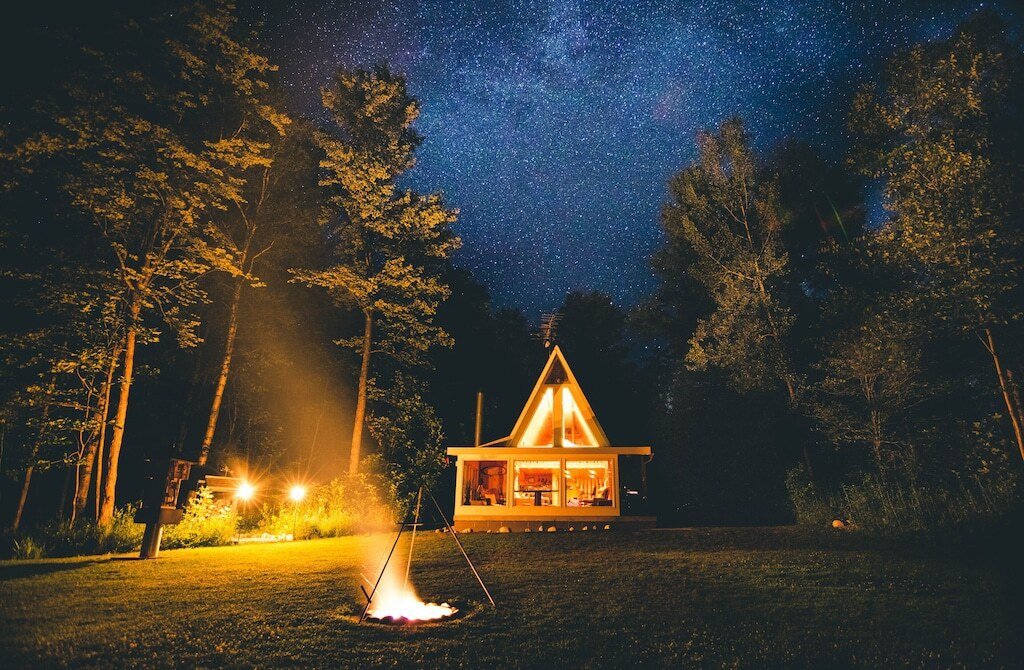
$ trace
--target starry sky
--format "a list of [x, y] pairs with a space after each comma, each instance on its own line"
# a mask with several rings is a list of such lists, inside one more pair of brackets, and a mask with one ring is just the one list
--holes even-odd
[[488, 287], [497, 306], [522, 307], [529, 317], [557, 306], [571, 289], [601, 289], [625, 307], [640, 301], [655, 285], [647, 259], [660, 240], [658, 213], [668, 177], [694, 157], [694, 132], [736, 114], [744, 118], [760, 149], [791, 135], [807, 140], [827, 154], [840, 158], [847, 145], [842, 125], [852, 90], [876, 74], [885, 56], [916, 41], [947, 36], [959, 22], [990, 2], [910, 3], [890, 0], [853, 2], [762, 2], [611, 0], [592, 2], [521, 0], [498, 2], [425, 0], [410, 2], [328, 0], [314, 3], [267, 2], [248, 7], [261, 22], [270, 51], [297, 106], [314, 115], [318, 112], [319, 90], [337, 66], [368, 66], [383, 60], [408, 77], [410, 88], [423, 104], [418, 129], [426, 137], [407, 183], [420, 191], [440, 191], [461, 213], [457, 229], [465, 244], [457, 259]]

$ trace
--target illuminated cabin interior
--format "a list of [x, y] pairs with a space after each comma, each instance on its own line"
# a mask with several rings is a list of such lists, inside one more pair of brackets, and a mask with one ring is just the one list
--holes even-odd
[[[646, 496], [646, 465], [652, 454], [650, 446], [612, 446], [559, 347], [554, 347], [511, 433], [505, 437], [474, 447], [449, 447], [447, 453], [457, 459], [454, 521], [456, 529], [499, 530], [502, 526], [514, 531], [554, 526], [561, 529], [610, 525], [653, 526], [654, 518], [638, 513]], [[623, 477], [624, 468], [639, 476]]]

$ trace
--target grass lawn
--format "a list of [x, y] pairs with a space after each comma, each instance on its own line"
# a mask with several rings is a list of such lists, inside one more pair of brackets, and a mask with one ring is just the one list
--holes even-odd
[[167, 551], [158, 560], [142, 562], [125, 556], [0, 563], [0, 666], [8, 668], [62, 666], [200, 667], [542, 667], [546, 668], [727, 666], [1012, 667], [1021, 662], [1019, 588], [1003, 568], [975, 556], [937, 557], [924, 550], [876, 548], [853, 532], [812, 533], [792, 527], [461, 536], [499, 606], [491, 610], [449, 537], [430, 533], [419, 536], [413, 579], [425, 599], [455, 601], [469, 614], [449, 623], [404, 628], [355, 623], [352, 616], [362, 605], [358, 589], [361, 556], [376, 551], [382, 538], [346, 538], [278, 544]]

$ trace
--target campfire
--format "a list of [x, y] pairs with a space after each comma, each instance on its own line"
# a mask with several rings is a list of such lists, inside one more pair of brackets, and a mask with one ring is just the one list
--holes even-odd
[[420, 600], [411, 588], [397, 592], [385, 594], [378, 592], [368, 608], [366, 615], [368, 619], [388, 623], [413, 623], [442, 619], [457, 613], [458, 609], [446, 603], [437, 604], [432, 602], [428, 603]]
[[[400, 624], [409, 624], [446, 619], [460, 611], [448, 603], [426, 602], [419, 598], [412, 586], [410, 579], [417, 530], [421, 525], [421, 509], [425, 492], [436, 509], [440, 518], [493, 607], [494, 602], [476, 569], [436, 501], [425, 487], [421, 486], [418, 492], [412, 522], [408, 515], [400, 522], [398, 532], [380, 568], [375, 581], [363, 574], [363, 578], [371, 588], [361, 587], [367, 602], [358, 621], [370, 620], [383, 623]], [[407, 559], [403, 576], [399, 574], [400, 561], [392, 561], [402, 535], [407, 528], [412, 531], [409, 537]]]

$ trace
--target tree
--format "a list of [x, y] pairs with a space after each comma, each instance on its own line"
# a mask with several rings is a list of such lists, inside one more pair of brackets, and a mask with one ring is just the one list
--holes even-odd
[[964, 26], [949, 40], [918, 45], [892, 58], [880, 86], [868, 85], [854, 99], [850, 124], [859, 141], [853, 160], [866, 176], [882, 180], [889, 218], [872, 240], [875, 259], [899, 269], [902, 294], [911, 307], [934, 315], [935, 327], [978, 338], [989, 356], [994, 372], [992, 378], [1019, 452], [1024, 459], [1024, 419], [1012, 377], [1017, 362], [1006, 356], [1000, 334], [1011, 340], [1020, 337], [1021, 293], [1019, 274], [1024, 254], [1024, 232], [1020, 225], [1024, 204], [1020, 187], [1024, 173], [1018, 155], [1024, 144], [1019, 119], [1024, 58], [999, 20], [985, 13]]
[[[673, 177], [669, 184], [669, 201], [662, 211], [662, 223], [667, 239], [666, 246], [655, 255], [655, 269], [678, 289], [692, 293], [699, 286], [707, 302], [708, 312], [698, 317], [685, 359], [693, 370], [714, 366], [725, 370], [739, 390], [753, 390], [781, 383], [791, 408], [797, 406], [801, 380], [794, 368], [788, 334], [794, 318], [785, 298], [789, 260], [781, 239], [787, 214], [779, 204], [775, 179], [771, 172], [758, 165], [741, 121], [734, 119], [724, 122], [716, 133], [702, 132], [697, 137], [698, 159]], [[681, 282], [679, 270], [664, 270], [673, 267], [686, 271], [690, 282]], [[804, 444], [804, 456], [810, 469], [810, 453]]]
[[[37, 259], [34, 253], [26, 253], [7, 275], [9, 293], [3, 309], [10, 319], [0, 340], [5, 355], [0, 365], [5, 371], [6, 403], [28, 429], [15, 428], [10, 437], [11, 446], [21, 449], [22, 484], [15, 516], [15, 526], [21, 521], [34, 472], [63, 464], [67, 469], [65, 496], [74, 488], [71, 522], [84, 508], [97, 448], [102, 444], [112, 367], [117, 360], [118, 324], [118, 283], [108, 270], [88, 268], [82, 261], [81, 249], [71, 253], [59, 248], [43, 247]], [[41, 234], [44, 239], [56, 231], [51, 229]], [[59, 513], [65, 512], [62, 497]]]
[[760, 173], [741, 122], [736, 119], [724, 122], [717, 133], [701, 132], [698, 136], [698, 161], [673, 177], [669, 184], [670, 200], [662, 212], [663, 227], [669, 238], [678, 238], [693, 255], [687, 271], [705, 288], [712, 302], [711, 314], [698, 320], [686, 360], [697, 369], [711, 364], [727, 370], [740, 388], [757, 388], [776, 380], [784, 385], [791, 403], [796, 403], [799, 382], [790, 365], [785, 338], [793, 316], [780, 299], [779, 285], [787, 272], [788, 257], [779, 240], [784, 221], [771, 176]]
[[450, 230], [457, 212], [446, 208], [438, 195], [424, 196], [410, 191], [398, 192], [395, 179], [414, 164], [414, 150], [420, 140], [411, 126], [419, 114], [418, 104], [407, 92], [405, 82], [382, 66], [374, 71], [338, 71], [331, 86], [323, 90], [323, 103], [331, 118], [331, 128], [315, 135], [324, 155], [320, 163], [326, 202], [322, 216], [326, 240], [330, 246], [331, 265], [321, 270], [295, 270], [295, 280], [326, 289], [339, 306], [357, 309], [363, 322], [362, 334], [337, 342], [359, 351], [360, 362], [349, 465], [350, 473], [358, 472], [373, 355], [378, 354], [407, 365], [419, 364], [431, 346], [451, 343], [448, 335], [433, 322], [439, 304], [448, 296], [448, 288], [438, 277], [439, 264], [449, 258], [460, 242]]
[[817, 365], [824, 375], [818, 386], [820, 393], [811, 404], [811, 412], [831, 442], [867, 450], [878, 473], [884, 476], [898, 474], [913, 476], [916, 471], [915, 439], [921, 434], [915, 425], [914, 408], [929, 396], [931, 390], [923, 375], [920, 362], [920, 343], [905, 321], [882, 313], [867, 316], [856, 326], [840, 333], [830, 341], [825, 355]]
[[368, 428], [378, 445], [390, 479], [402, 496], [414, 495], [421, 484], [431, 487], [444, 468], [443, 428], [434, 408], [425, 398], [426, 384], [403, 372], [397, 372], [384, 390], [370, 380], [369, 396], [374, 408], [368, 419]]
[[196, 345], [194, 305], [206, 297], [196, 281], [211, 269], [230, 266], [231, 255], [210, 225], [212, 214], [244, 200], [242, 171], [268, 164], [267, 146], [248, 134], [250, 129], [268, 124], [282, 130], [287, 121], [275, 109], [259, 104], [237, 105], [252, 112], [229, 125], [210, 124], [224, 98], [251, 99], [267, 86], [265, 79], [273, 65], [232, 36], [237, 24], [230, 3], [189, 6], [185, 11], [142, 22], [128, 21], [118, 34], [117, 48], [93, 52], [89, 68], [65, 87], [60, 98], [40, 105], [40, 117], [53, 119], [46, 128], [20, 141], [12, 157], [34, 169], [51, 169], [71, 205], [92, 224], [106, 246], [100, 262], [109, 264], [118, 279], [123, 338], [118, 346], [121, 357], [117, 402], [106, 459], [99, 522], [108, 523], [113, 513], [119, 458], [123, 442], [138, 345], [155, 339], [160, 333], [146, 321], [157, 314], [175, 333], [181, 346]]
[[285, 135], [272, 128], [263, 129], [271, 163], [259, 164], [244, 172], [243, 200], [233, 202], [230, 209], [213, 222], [225, 247], [231, 250], [230, 263], [223, 274], [228, 278], [227, 316], [222, 353], [214, 384], [214, 390], [199, 450], [198, 463], [204, 466], [209, 459], [225, 389], [231, 369], [240, 322], [240, 306], [245, 288], [261, 288], [265, 286], [263, 276], [269, 269], [268, 263], [286, 266], [296, 260], [289, 255], [295, 253], [294, 237], [304, 235], [316, 220], [317, 196], [307, 185], [314, 185], [315, 177], [312, 169], [315, 165], [310, 146], [311, 134], [306, 125], [292, 123]]

